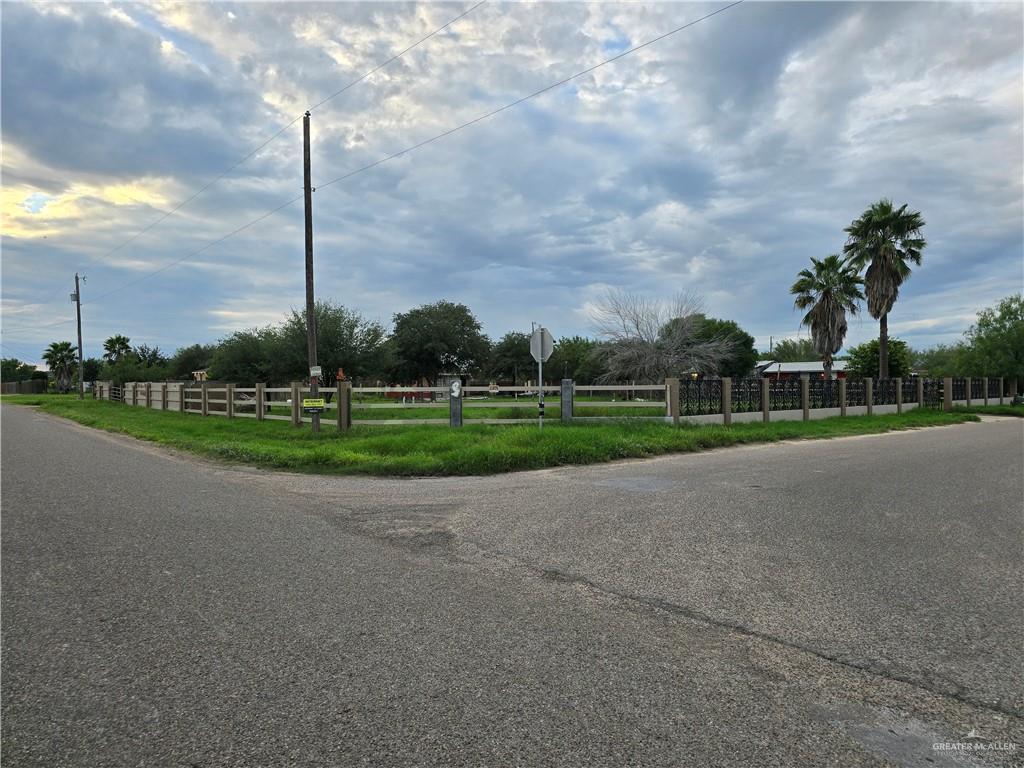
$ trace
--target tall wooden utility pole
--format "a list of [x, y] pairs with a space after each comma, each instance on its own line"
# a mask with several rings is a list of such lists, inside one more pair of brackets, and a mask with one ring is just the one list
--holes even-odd
[[[316, 329], [313, 264], [312, 196], [310, 154], [310, 114], [307, 110], [303, 118], [304, 181], [305, 235], [305, 269], [308, 360], [310, 371], [310, 398], [318, 398], [318, 378], [313, 375], [313, 369], [317, 364]], [[314, 411], [311, 415], [313, 432], [320, 432], [320, 414]]]
[[81, 301], [79, 279], [78, 273], [75, 274], [75, 288], [74, 299], [76, 304], [78, 347], [78, 399], [84, 400], [84, 380], [83, 382], [84, 371], [81, 318]]

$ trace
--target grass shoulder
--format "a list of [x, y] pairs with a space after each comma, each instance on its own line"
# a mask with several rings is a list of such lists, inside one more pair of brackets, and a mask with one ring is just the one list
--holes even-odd
[[988, 415], [1011, 416], [1020, 418], [1024, 418], [1024, 405], [998, 404], [986, 405], [958, 406], [954, 408], [954, 412], [976, 414]]
[[921, 409], [898, 415], [838, 417], [806, 422], [744, 423], [727, 427], [715, 425], [674, 427], [663, 423], [621, 421], [564, 425], [549, 422], [541, 431], [534, 425], [472, 425], [457, 429], [434, 425], [362, 426], [341, 434], [328, 424], [317, 436], [306, 427], [298, 430], [286, 422], [232, 419], [165, 412], [88, 399], [83, 401], [58, 395], [3, 396], [2, 402], [33, 406], [81, 424], [221, 460], [271, 468], [321, 473], [417, 476], [479, 475], [699, 451], [741, 444], [860, 435], [978, 421], [976, 414]]

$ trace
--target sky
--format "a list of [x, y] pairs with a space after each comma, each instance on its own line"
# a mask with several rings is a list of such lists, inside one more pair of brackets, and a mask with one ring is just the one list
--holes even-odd
[[[810, 259], [842, 251], [845, 226], [882, 196], [922, 212], [928, 246], [889, 318], [890, 333], [919, 348], [957, 340], [979, 312], [1024, 284], [1024, 166], [1022, 128], [1024, 25], [1021, 3], [775, 3], [747, 1], [499, 114], [331, 185], [327, 182], [399, 152], [721, 8], [726, 3], [485, 3], [311, 113], [316, 292], [383, 323], [411, 307], [444, 299], [468, 304], [492, 338], [542, 322], [556, 335], [594, 335], [593, 308], [611, 288], [668, 300], [680, 291], [702, 296], [707, 315], [736, 320], [765, 350], [772, 339], [803, 336], [788, 287]], [[36, 362], [48, 342], [75, 339], [73, 280], [81, 272], [85, 355], [99, 356], [104, 338], [117, 333], [165, 351], [278, 321], [305, 301], [301, 114], [471, 7], [473, 3], [3, 3], [2, 11], [2, 253], [0, 292], [3, 356]], [[877, 324], [864, 312], [849, 323], [848, 346], [877, 335]], [[235, 164], [291, 122], [279, 136], [242, 164]], [[298, 196], [299, 200], [235, 233], [241, 227]], [[177, 211], [163, 215], [211, 184]]]

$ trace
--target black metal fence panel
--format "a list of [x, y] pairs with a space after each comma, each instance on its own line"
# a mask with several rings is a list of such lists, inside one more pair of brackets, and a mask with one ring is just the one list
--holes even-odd
[[918, 398], [917, 390], [918, 384], [918, 378], [908, 378], [902, 380], [901, 386], [902, 388], [902, 403], [916, 403]]
[[819, 408], [840, 408], [839, 388], [840, 384], [838, 380], [809, 379], [808, 386], [809, 407], [812, 409]]
[[923, 387], [924, 389], [924, 403], [926, 407], [938, 408], [943, 406], [944, 390], [944, 383], [942, 379], [925, 379]]
[[732, 392], [731, 397], [732, 411], [736, 413], [757, 412], [762, 410], [761, 395], [761, 379], [755, 378], [735, 378], [732, 383]]
[[769, 410], [797, 410], [802, 408], [801, 389], [801, 381], [797, 379], [769, 380]]
[[848, 379], [846, 385], [847, 406], [866, 406], [866, 388], [864, 379]]
[[980, 378], [970, 378], [971, 385], [970, 394], [972, 400], [979, 400], [983, 399], [985, 395], [984, 388], [984, 381]]
[[955, 401], [967, 399], [967, 380], [964, 378], [952, 378], [952, 399]]
[[687, 416], [696, 415], [717, 414], [722, 413], [722, 384], [720, 379], [685, 379], [680, 382], [680, 413]]
[[987, 383], [988, 385], [988, 397], [998, 399], [1000, 395], [1000, 380], [997, 378], [989, 378]]
[[896, 404], [896, 379], [888, 378], [890, 379], [879, 379], [873, 382], [873, 405], [885, 405]]

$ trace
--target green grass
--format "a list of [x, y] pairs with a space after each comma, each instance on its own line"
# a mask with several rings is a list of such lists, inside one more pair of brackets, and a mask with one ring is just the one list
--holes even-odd
[[995, 404], [987, 405], [955, 406], [954, 411], [960, 413], [982, 414], [991, 415], [1014, 416], [1024, 418], [1024, 405], [1014, 405], [1006, 404], [1002, 405]]
[[130, 436], [217, 459], [273, 468], [332, 474], [413, 475], [476, 475], [697, 451], [734, 445], [793, 439], [813, 439], [877, 433], [979, 420], [975, 415], [918, 408], [902, 415], [859, 416], [804, 422], [748, 423], [725, 426], [680, 426], [648, 422], [587, 423], [568, 426], [548, 422], [541, 432], [535, 425], [473, 425], [458, 429], [428, 425], [356, 427], [347, 433], [339, 433], [329, 424], [316, 436], [308, 428], [296, 429], [286, 422], [210, 417], [156, 411], [107, 402], [48, 395], [3, 396], [3, 402], [39, 406], [43, 411], [74, 420], [80, 424]]

